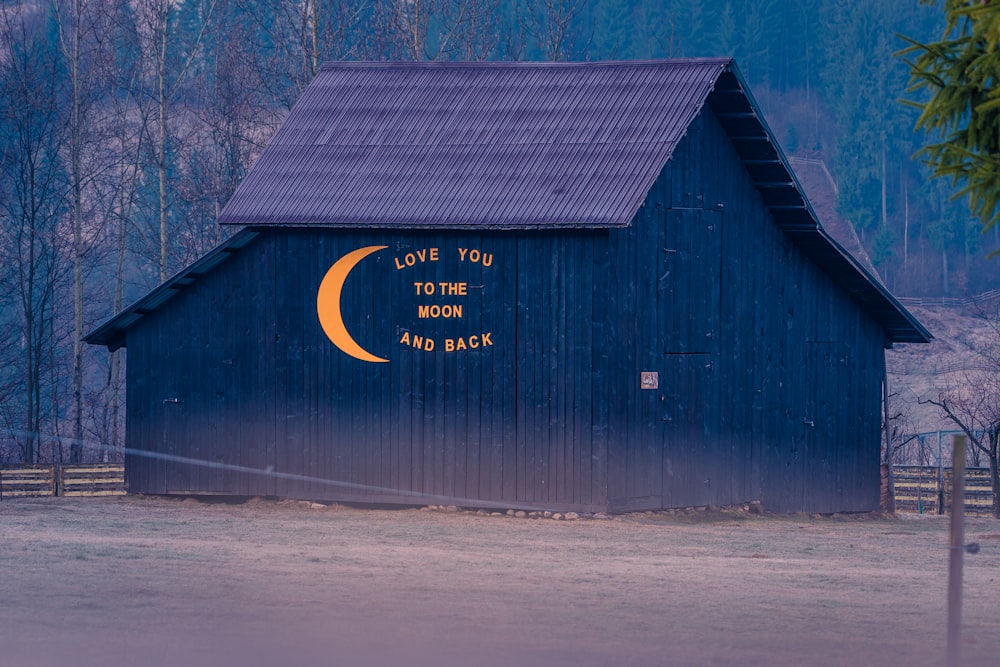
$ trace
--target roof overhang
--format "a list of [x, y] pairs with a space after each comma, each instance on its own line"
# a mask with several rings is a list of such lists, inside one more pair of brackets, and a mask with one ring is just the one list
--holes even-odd
[[244, 228], [199, 259], [163, 283], [84, 337], [86, 343], [107, 346], [111, 352], [126, 345], [127, 332], [146, 316], [152, 314], [180, 293], [188, 289], [210, 272], [253, 241], [261, 233], [251, 228]]
[[859, 303], [885, 331], [887, 343], [928, 343], [934, 337], [890, 292], [883, 283], [824, 230], [786, 158], [764, 120], [759, 108], [735, 65], [731, 63], [719, 77], [707, 103], [732, 142], [774, 222], [798, 248], [833, 279], [835, 283]]

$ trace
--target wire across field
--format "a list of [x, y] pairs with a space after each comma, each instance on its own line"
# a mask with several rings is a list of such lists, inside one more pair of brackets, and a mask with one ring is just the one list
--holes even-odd
[[[156, 498], [24, 498], [0, 502], [1, 664], [25, 667], [121, 665], [310, 666], [544, 667], [735, 665], [745, 666], [940, 665], [944, 658], [948, 548], [947, 516], [904, 519], [779, 517], [720, 512], [642, 515], [567, 521], [412, 510], [351, 509], [254, 500], [240, 505]], [[967, 665], [993, 664], [1000, 651], [1000, 613], [995, 592], [1000, 578], [1000, 522], [976, 517], [967, 523], [967, 538], [982, 545], [979, 554], [966, 556], [963, 650]]]

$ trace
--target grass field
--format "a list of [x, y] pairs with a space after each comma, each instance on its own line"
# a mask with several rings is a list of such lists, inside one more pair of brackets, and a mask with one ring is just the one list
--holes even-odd
[[[702, 665], [779, 666], [942, 665], [944, 657], [948, 542], [947, 517], [902, 519], [778, 517], [719, 512], [629, 515], [607, 520], [554, 521], [413, 510], [351, 509], [254, 500], [237, 505], [190, 500], [128, 497], [99, 499], [40, 498], [0, 501], [0, 664], [12, 667], [181, 666], [412, 666], [473, 667]], [[990, 519], [969, 519], [966, 538], [982, 545], [981, 553], [966, 557], [963, 649], [966, 665], [996, 665], [1000, 648], [1000, 523]]]

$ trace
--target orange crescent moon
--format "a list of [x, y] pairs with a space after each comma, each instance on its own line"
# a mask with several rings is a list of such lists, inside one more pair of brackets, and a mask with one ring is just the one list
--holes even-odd
[[349, 356], [368, 362], [388, 362], [389, 360], [372, 354], [359, 345], [352, 337], [344, 323], [341, 310], [341, 298], [344, 284], [351, 271], [360, 261], [369, 255], [388, 247], [389, 246], [368, 246], [353, 251], [345, 255], [332, 265], [321, 282], [317, 295], [317, 312], [322, 328], [332, 343]]

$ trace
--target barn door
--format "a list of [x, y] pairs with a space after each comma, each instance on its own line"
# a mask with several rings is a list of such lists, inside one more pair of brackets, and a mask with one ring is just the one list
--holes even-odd
[[848, 347], [839, 341], [825, 340], [811, 340], [806, 343], [805, 375], [806, 381], [801, 403], [802, 415], [794, 426], [796, 433], [800, 433], [801, 450], [796, 461], [802, 482], [801, 497], [793, 500], [808, 511], [831, 512], [844, 504], [844, 477], [839, 473], [846, 463], [842, 455], [845, 444], [840, 437], [840, 424], [859, 417], [843, 409], [844, 400], [851, 390], [843, 380], [851, 357]]
[[713, 425], [717, 418], [718, 355], [721, 319], [721, 213], [713, 210], [689, 209], [667, 210], [664, 257], [660, 285], [664, 359], [660, 387], [660, 430], [663, 460], [649, 462], [662, 470], [662, 497], [664, 506], [688, 506], [709, 504], [715, 501], [721, 483], [719, 454], [716, 450]]
[[[655, 371], [658, 376], [655, 388], [648, 385], [630, 387], [627, 423], [623, 428], [625, 445], [608, 463], [612, 471], [611, 504], [620, 511], [700, 504], [705, 496], [706, 460], [711, 460], [711, 427], [716, 403], [711, 398], [716, 384], [714, 377], [718, 354], [720, 314], [720, 213], [698, 209], [667, 209], [659, 220], [655, 248], [639, 248], [640, 256], [649, 263], [639, 265], [638, 275], [652, 275], [651, 282], [638, 285], [637, 309], [639, 354], [649, 348], [654, 354], [645, 357], [637, 371]], [[646, 330], [647, 316], [653, 324]]]
[[705, 353], [665, 355], [664, 371], [661, 377], [661, 414], [660, 429], [662, 453], [662, 500], [665, 507], [681, 507], [711, 504], [724, 481], [718, 473], [718, 463], [713, 438], [714, 402], [712, 398], [716, 374], [711, 355]]

